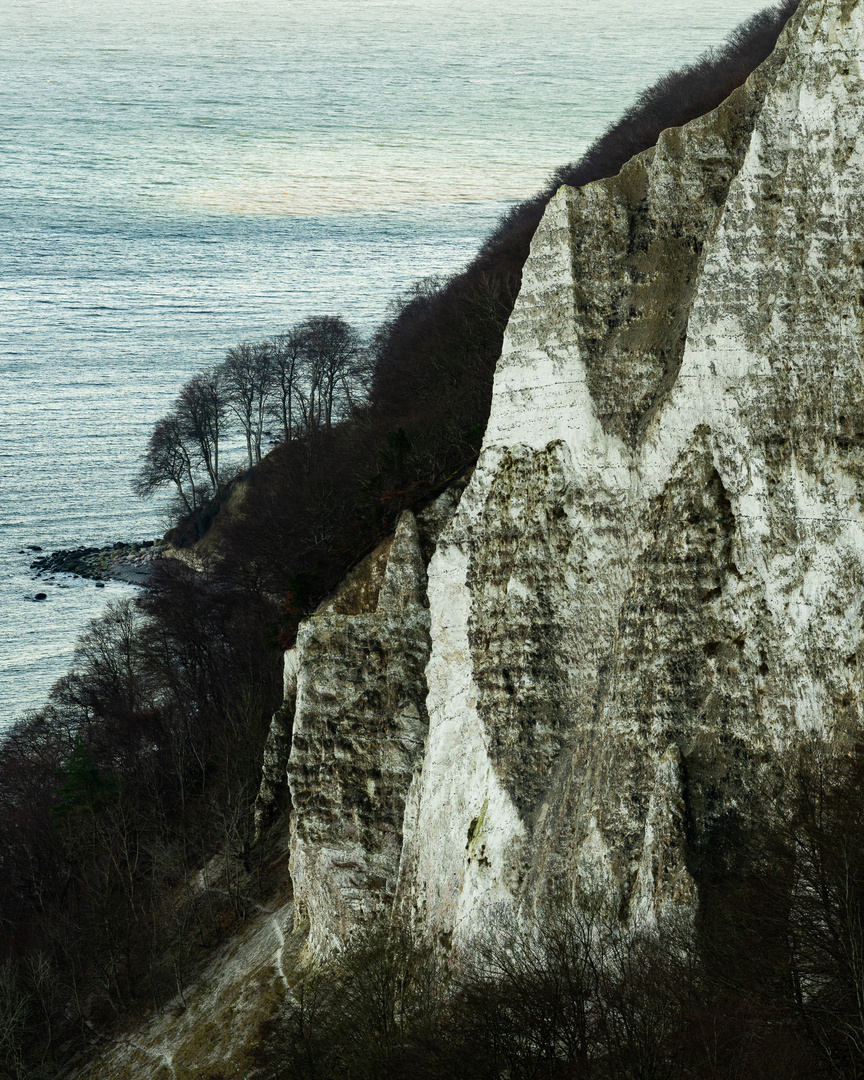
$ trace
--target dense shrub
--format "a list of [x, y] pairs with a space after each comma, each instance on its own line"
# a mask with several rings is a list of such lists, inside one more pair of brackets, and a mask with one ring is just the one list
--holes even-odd
[[7, 1039], [9, 1060], [20, 1061], [21, 1076], [35, 1077], [62, 1058], [64, 1041], [74, 1034], [109, 1029], [143, 1005], [160, 1007], [179, 992], [201, 954], [243, 916], [256, 890], [251, 817], [269, 717], [279, 700], [278, 656], [265, 643], [273, 613], [256, 593], [214, 589], [206, 577], [177, 562], [165, 562], [142, 601], [115, 603], [81, 636], [72, 671], [56, 685], [45, 708], [15, 724], [0, 746], [0, 963], [0, 1044]]

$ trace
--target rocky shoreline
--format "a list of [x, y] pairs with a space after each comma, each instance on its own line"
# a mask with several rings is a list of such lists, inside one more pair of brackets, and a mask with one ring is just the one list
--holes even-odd
[[[30, 567], [37, 579], [54, 573], [66, 573], [100, 582], [110, 580], [117, 580], [136, 585], [146, 584], [156, 560], [160, 559], [168, 544], [161, 540], [150, 540], [136, 543], [119, 542], [101, 548], [89, 547], [56, 551], [39, 556], [31, 562]], [[28, 550], [40, 553], [41, 548], [31, 544]], [[37, 594], [36, 599], [43, 598], [45, 594]]]

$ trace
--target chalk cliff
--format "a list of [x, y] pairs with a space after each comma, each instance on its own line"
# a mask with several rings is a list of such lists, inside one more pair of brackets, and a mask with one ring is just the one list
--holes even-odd
[[495, 909], [537, 905], [546, 897], [603, 889], [625, 916], [651, 920], [667, 904], [693, 905], [703, 856], [745, 806], [753, 777], [802, 735], [835, 742], [860, 724], [864, 597], [864, 6], [856, 0], [804, 0], [772, 55], [718, 110], [663, 136], [613, 178], [556, 194], [535, 237], [499, 363], [484, 448], [467, 488], [436, 505], [425, 533], [406, 512], [392, 541], [366, 560], [366, 599], [341, 611], [338, 597], [304, 623], [288, 663], [294, 741], [287, 762], [286, 714], [279, 720], [262, 806], [285, 776], [291, 792], [293, 880], [299, 917], [310, 920], [313, 947], [328, 950], [358, 923], [391, 910], [450, 945], [472, 936]]

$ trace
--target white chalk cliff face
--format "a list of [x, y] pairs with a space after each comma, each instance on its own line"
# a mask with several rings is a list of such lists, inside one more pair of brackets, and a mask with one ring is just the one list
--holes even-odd
[[[405, 619], [415, 677], [427, 631], [432, 639], [424, 685], [391, 711], [419, 748], [402, 742], [388, 837], [401, 846], [397, 884], [379, 891], [403, 918], [457, 945], [481, 929], [492, 911], [603, 889], [625, 916], [651, 919], [665, 904], [693, 904], [702, 859], [745, 806], [753, 775], [803, 735], [836, 741], [861, 724], [860, 671], [864, 648], [864, 4], [855, 0], [804, 0], [772, 56], [717, 111], [662, 136], [656, 148], [632, 160], [617, 177], [556, 194], [535, 237], [495, 378], [492, 412], [480, 461], [452, 519], [438, 539], [427, 572], [415, 557]], [[357, 832], [350, 860], [342, 859], [342, 824], [319, 844], [300, 821], [297, 827], [298, 898], [328, 896], [340, 862], [376, 857], [382, 841]], [[373, 725], [366, 705], [341, 716], [357, 737]], [[328, 808], [343, 825], [354, 812], [330, 790]], [[301, 630], [298, 653], [323, 640], [322, 631]], [[328, 662], [320, 646], [301, 673]], [[307, 809], [319, 798], [306, 782]], [[293, 795], [299, 773], [288, 763]], [[302, 724], [318, 722], [307, 707]]]

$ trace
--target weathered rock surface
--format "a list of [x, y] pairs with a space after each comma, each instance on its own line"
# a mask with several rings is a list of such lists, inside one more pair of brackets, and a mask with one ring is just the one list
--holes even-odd
[[633, 160], [613, 179], [557, 193], [535, 238], [499, 366], [483, 455], [455, 519], [439, 543], [428, 573], [433, 647], [428, 671], [430, 731], [422, 769], [410, 798], [400, 897], [402, 910], [448, 939], [478, 931], [490, 908], [598, 888], [644, 919], [670, 901], [691, 902], [702, 855], [743, 807], [752, 772], [801, 734], [817, 732], [830, 741], [861, 720], [858, 667], [864, 580], [862, 323], [864, 111], [864, 9], [857, 3], [809, 0], [790, 22], [773, 57], [714, 113], [662, 135], [656, 149]]
[[[334, 947], [355, 925], [390, 911], [394, 898], [401, 851], [405, 796], [423, 750], [427, 727], [425, 670], [430, 648], [424, 545], [431, 551], [439, 530], [455, 509], [456, 495], [449, 491], [423, 515], [420, 529], [412, 511], [403, 511], [393, 537], [383, 542], [345, 581], [339, 591], [301, 625], [295, 649], [286, 656], [286, 705], [293, 710], [293, 730], [286, 770], [292, 808], [291, 865], [298, 923], [310, 921], [310, 948], [320, 952]], [[259, 810], [278, 783], [276, 764], [280, 739], [284, 748], [285, 716], [277, 713], [272, 730]]]
[[703, 859], [746, 806], [754, 777], [802, 735], [835, 742], [861, 723], [860, 674], [864, 604], [864, 81], [864, 4], [847, 0], [804, 0], [768, 61], [715, 112], [662, 135], [656, 148], [634, 159], [614, 178], [557, 193], [536, 233], [496, 374], [491, 417], [477, 468], [425, 571], [409, 518], [399, 524], [374, 612], [316, 615], [303, 626], [298, 643], [294, 742], [287, 770], [293, 803], [295, 887], [316, 947], [327, 948], [358, 921], [390, 909], [450, 944], [478, 932], [491, 911], [601, 889], [625, 916], [651, 921], [668, 904], [693, 905]]

